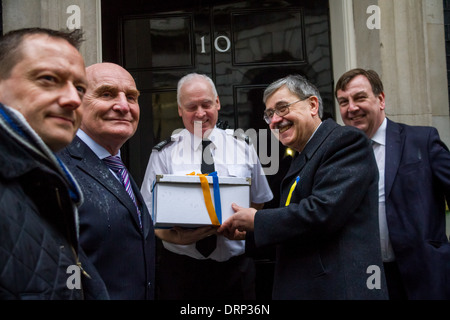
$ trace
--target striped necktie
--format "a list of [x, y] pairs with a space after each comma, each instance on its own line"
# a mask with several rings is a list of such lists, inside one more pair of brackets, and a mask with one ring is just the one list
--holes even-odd
[[142, 227], [141, 217], [141, 213], [137, 204], [132, 188], [130, 181], [130, 177], [128, 172], [120, 157], [118, 156], [109, 156], [103, 159], [103, 160], [110, 169], [117, 174], [125, 188], [130, 197], [133, 201], [137, 210], [140, 226]]

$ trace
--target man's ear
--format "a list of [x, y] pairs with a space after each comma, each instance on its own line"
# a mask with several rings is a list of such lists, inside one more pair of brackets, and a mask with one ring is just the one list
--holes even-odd
[[311, 112], [312, 115], [315, 116], [319, 114], [319, 101], [317, 97], [316, 96], [312, 96], [308, 98], [309, 104], [310, 104]]
[[221, 106], [219, 96], [217, 96], [216, 99], [217, 110], [220, 110], [221, 108]]
[[383, 110], [385, 109], [385, 94], [386, 93], [382, 92], [378, 95], [377, 99], [379, 100], [380, 105], [380, 109]]

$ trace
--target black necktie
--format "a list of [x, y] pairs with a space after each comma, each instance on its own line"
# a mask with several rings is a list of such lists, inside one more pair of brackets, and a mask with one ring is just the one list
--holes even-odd
[[[213, 159], [211, 153], [210, 146], [211, 140], [202, 140], [202, 159], [201, 170], [202, 174], [214, 172], [215, 170]], [[208, 257], [216, 248], [217, 237], [216, 235], [212, 235], [196, 242], [196, 248], [204, 257]]]
[[202, 140], [202, 158], [201, 171], [203, 174], [207, 173], [211, 173], [215, 171], [215, 168], [211, 152], [211, 141], [209, 140]]

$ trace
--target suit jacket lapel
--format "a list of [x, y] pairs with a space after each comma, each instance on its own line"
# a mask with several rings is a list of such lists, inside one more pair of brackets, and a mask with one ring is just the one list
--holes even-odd
[[[96, 155], [80, 138], [76, 136], [73, 143], [70, 144], [67, 149], [72, 158], [78, 159], [77, 166], [79, 168], [94, 179], [101, 184], [124, 205], [132, 216], [139, 229], [139, 222], [135, 206], [132, 200], [119, 180], [113, 175], [109, 169]], [[130, 181], [132, 181], [133, 191], [136, 193], [137, 186], [130, 176]], [[141, 197], [138, 201], [142, 201]], [[141, 214], [144, 214], [143, 209]]]
[[292, 161], [291, 165], [285, 177], [282, 182], [282, 189], [285, 183], [290, 183], [293, 179], [294, 176], [299, 175], [305, 165], [313, 156], [319, 147], [325, 140], [334, 128], [338, 126], [333, 120], [329, 119], [324, 121], [316, 131], [311, 139], [307, 144], [302, 152], [295, 157]]
[[298, 174], [304, 166], [306, 163], [306, 158], [304, 153], [300, 153], [300, 154], [297, 153], [293, 160], [292, 159], [290, 167], [283, 180], [291, 181], [291, 177], [292, 177]]
[[392, 188], [393, 182], [397, 172], [400, 163], [401, 157], [401, 151], [403, 148], [405, 137], [403, 133], [403, 129], [397, 123], [393, 122], [388, 119], [387, 124], [386, 135], [386, 139], [385, 158], [390, 160], [385, 162], [385, 195], [386, 199], [388, 198]]

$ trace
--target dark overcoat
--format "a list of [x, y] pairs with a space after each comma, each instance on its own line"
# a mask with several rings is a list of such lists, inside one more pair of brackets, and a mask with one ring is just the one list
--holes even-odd
[[[330, 119], [324, 121], [307, 144], [302, 152], [293, 159], [291, 166], [281, 184], [280, 208], [260, 210], [255, 214], [254, 233], [247, 236], [252, 240], [246, 245], [260, 247], [277, 244], [273, 293], [273, 299], [306, 299], [310, 300], [323, 299], [388, 299], [381, 255], [378, 216], [378, 170], [371, 146], [363, 132], [355, 128], [341, 126]], [[296, 177], [300, 177], [288, 206], [284, 206]]]

